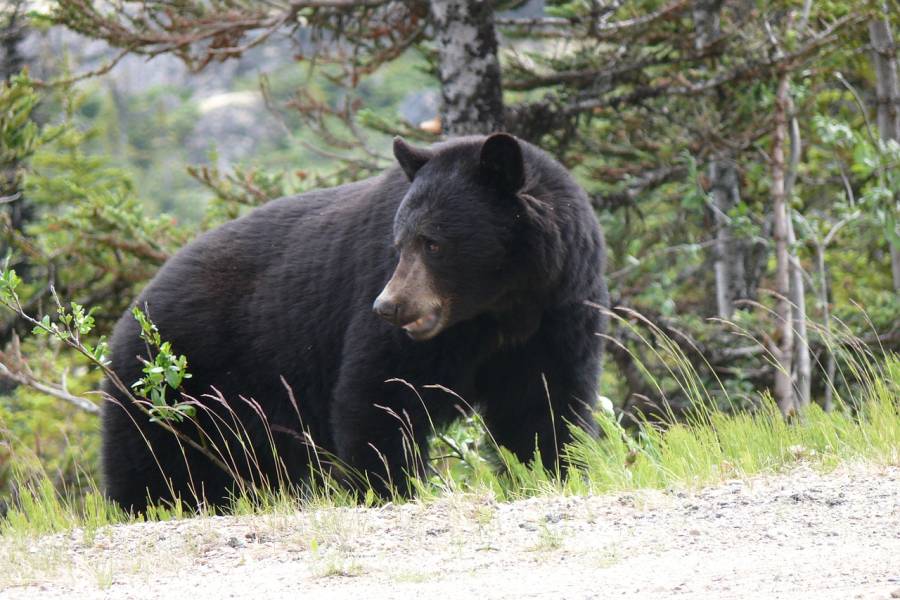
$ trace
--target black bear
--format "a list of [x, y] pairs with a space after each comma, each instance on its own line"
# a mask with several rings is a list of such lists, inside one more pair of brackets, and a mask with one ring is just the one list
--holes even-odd
[[[479, 409], [495, 441], [526, 461], [538, 450], [546, 466], [555, 465], [571, 424], [593, 429], [605, 317], [596, 305], [607, 305], [603, 236], [586, 195], [564, 168], [539, 148], [499, 132], [490, 136], [458, 138], [424, 150], [395, 139], [394, 153], [399, 165], [368, 180], [276, 200], [197, 238], [171, 258], [136, 300], [176, 352], [186, 355], [190, 374], [181, 391], [202, 406], [195, 418], [171, 424], [184, 434], [179, 438], [151, 419], [109, 381], [103, 415], [103, 470], [107, 495], [123, 506], [140, 511], [153, 501], [226, 502], [238, 477], [297, 483], [308, 481], [311, 465], [340, 464], [340, 473], [362, 476], [379, 494], [408, 485], [408, 476], [422, 474], [429, 433], [459, 416], [460, 398]], [[118, 323], [111, 340], [112, 369], [126, 386], [140, 377], [147, 346], [134, 319], [127, 313]], [[230, 468], [223, 469], [185, 439], [199, 440], [197, 427], [211, 434], [201, 442]]]

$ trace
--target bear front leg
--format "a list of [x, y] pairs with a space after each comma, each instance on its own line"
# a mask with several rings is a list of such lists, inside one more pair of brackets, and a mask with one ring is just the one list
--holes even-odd
[[497, 444], [506, 448], [524, 462], [529, 462], [538, 449], [545, 468], [564, 473], [567, 466], [559, 461], [561, 449], [572, 440], [570, 428], [573, 424], [595, 435], [597, 427], [593, 414], [599, 381], [602, 341], [597, 334], [603, 330], [604, 319], [597, 310], [580, 304], [567, 309], [545, 314], [538, 332], [523, 345], [502, 350], [480, 370], [477, 382], [479, 397], [487, 426]]
[[331, 423], [341, 481], [362, 494], [370, 487], [382, 498], [390, 498], [395, 492], [408, 497], [412, 492], [410, 477], [423, 477], [428, 463], [427, 421], [421, 408], [416, 408], [409, 396], [415, 397], [413, 390], [399, 382], [382, 382], [365, 385], [361, 382], [348, 382], [339, 386], [331, 414]]

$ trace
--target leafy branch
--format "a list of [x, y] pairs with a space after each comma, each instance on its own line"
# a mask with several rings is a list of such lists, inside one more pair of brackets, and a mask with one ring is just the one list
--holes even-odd
[[[178, 438], [180, 442], [196, 450], [218, 467], [244, 485], [250, 485], [215, 454], [203, 440], [199, 442], [172, 425], [187, 418], [193, 419], [197, 413], [193, 402], [186, 401], [169, 404], [166, 399], [166, 389], [178, 390], [183, 380], [189, 378], [186, 356], [173, 354], [170, 343], [162, 340], [157, 328], [138, 307], [132, 311], [141, 328], [141, 336], [156, 353], [150, 360], [144, 359], [144, 376], [132, 385], [139, 395], [135, 395], [110, 367], [107, 358], [108, 346], [103, 336], [93, 345], [84, 339], [95, 327], [92, 311], [73, 301], [67, 309], [51, 289], [57, 307], [57, 320], [51, 320], [48, 314], [38, 318], [27, 313], [20, 300], [17, 289], [23, 282], [13, 269], [4, 268], [0, 274], [0, 304], [15, 313], [23, 320], [33, 326], [32, 332], [36, 335], [51, 337], [75, 351], [101, 370], [109, 382], [125, 399], [148, 417], [150, 421]], [[39, 391], [59, 397], [66, 396], [64, 386], [56, 387], [45, 384], [4, 362], [0, 368], [0, 374], [11, 373], [14, 380]], [[100, 412], [88, 407], [87, 402], [96, 407], [91, 401], [68, 394], [65, 399], [77, 405], [82, 405], [90, 412]]]

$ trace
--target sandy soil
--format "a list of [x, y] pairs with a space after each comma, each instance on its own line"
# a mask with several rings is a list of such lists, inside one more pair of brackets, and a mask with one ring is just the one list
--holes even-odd
[[852, 466], [824, 475], [805, 467], [784, 475], [729, 481], [715, 487], [692, 491], [639, 492], [589, 497], [552, 497], [500, 504], [487, 497], [457, 496], [430, 503], [365, 509], [321, 509], [296, 514], [246, 518], [221, 517], [114, 527], [89, 536], [81, 532], [32, 540], [0, 540], [0, 598], [282, 598], [572, 598], [754, 598], [877, 599], [900, 598], [900, 467]]

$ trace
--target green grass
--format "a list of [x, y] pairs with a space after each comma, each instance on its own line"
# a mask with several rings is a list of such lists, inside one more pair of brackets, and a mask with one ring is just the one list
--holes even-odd
[[[686, 422], [663, 429], [646, 424], [635, 434], [624, 430], [611, 416], [597, 416], [604, 435], [596, 439], [577, 432], [577, 441], [566, 450], [573, 467], [565, 482], [543, 469], [518, 463], [504, 452], [500, 454], [505, 467], [498, 472], [488, 462], [475, 456], [456, 459], [467, 466], [462, 470], [446, 466], [445, 473], [417, 483], [420, 499], [426, 502], [449, 493], [491, 493], [500, 501], [544, 494], [586, 494], [646, 488], [696, 487], [728, 479], [785, 471], [801, 462], [828, 470], [843, 462], [863, 461], [879, 464], [900, 464], [900, 361], [895, 355], [880, 365], [869, 365], [855, 401], [841, 403], [840, 408], [827, 414], [813, 404], [797, 422], [785, 422], [769, 398], [764, 398], [760, 410], [730, 414], [716, 410], [700, 410]], [[2, 536], [29, 536], [80, 529], [88, 543], [100, 528], [135, 520], [105, 500], [96, 489], [80, 499], [57, 491], [46, 474], [19, 474], [19, 500], [0, 523]], [[265, 491], [236, 499], [232, 511], [237, 514], [283, 514], [299, 509], [353, 504], [355, 498], [329, 488], [300, 499], [283, 491]], [[155, 507], [144, 519], [163, 520], [192, 516], [180, 507]], [[477, 447], [467, 451], [478, 455]]]
[[648, 488], [693, 487], [715, 483], [722, 480], [785, 471], [801, 461], [824, 469], [833, 468], [842, 462], [863, 461], [881, 464], [900, 464], [900, 381], [897, 377], [899, 362], [894, 357], [885, 373], [864, 387], [855, 410], [846, 407], [825, 414], [817, 405], [810, 406], [798, 422], [787, 423], [769, 398], [758, 411], [730, 414], [714, 410], [703, 411], [686, 422], [663, 429], [645, 424], [636, 437], [625, 431], [610, 417], [599, 418], [605, 436], [596, 439], [576, 431], [577, 442], [568, 448], [569, 459], [575, 466], [576, 474], [561, 482], [541, 471], [517, 466], [508, 478], [496, 477], [484, 481], [504, 500], [544, 493], [583, 494]]
[[861, 404], [859, 414], [852, 414], [849, 410], [825, 413], [816, 405], [811, 405], [799, 423], [787, 423], [771, 402], [755, 413], [730, 414], [711, 412], [689, 424], [678, 424], [664, 431], [646, 426], [636, 442], [616, 430], [615, 424], [608, 422], [603, 426], [608, 436], [600, 441], [582, 437], [571, 449], [572, 460], [578, 465], [586, 480], [565, 487], [586, 486], [588, 491], [595, 492], [639, 488], [658, 488], [705, 485], [725, 479], [786, 470], [801, 460], [825, 468], [831, 468], [843, 461], [862, 460], [885, 464], [897, 464], [900, 460], [900, 419], [897, 402], [898, 387], [894, 381], [893, 392], [885, 384], [867, 391], [869, 397]]
[[17, 502], [0, 521], [0, 535], [36, 535], [60, 532], [68, 532], [77, 528], [82, 530], [86, 543], [91, 543], [95, 534], [100, 528], [113, 524], [128, 521], [128, 516], [118, 506], [106, 500], [96, 488], [80, 498], [59, 492], [47, 475], [16, 475], [18, 495]]

